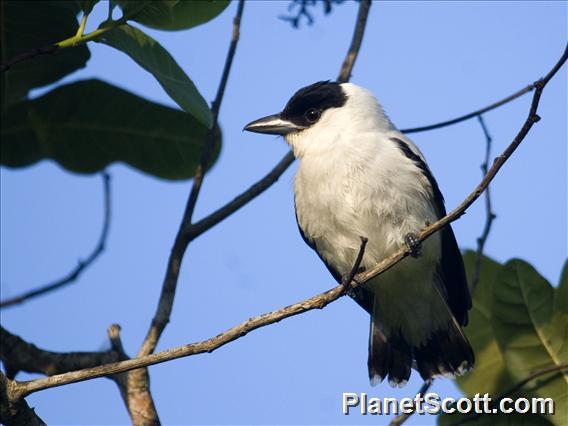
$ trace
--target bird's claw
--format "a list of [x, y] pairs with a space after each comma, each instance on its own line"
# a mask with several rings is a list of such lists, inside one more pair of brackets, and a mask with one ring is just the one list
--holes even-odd
[[417, 234], [411, 233], [409, 233], [404, 236], [404, 241], [407, 246], [409, 250], [409, 254], [414, 258], [416, 258], [420, 257], [422, 250], [421, 242], [420, 241], [416, 235]]

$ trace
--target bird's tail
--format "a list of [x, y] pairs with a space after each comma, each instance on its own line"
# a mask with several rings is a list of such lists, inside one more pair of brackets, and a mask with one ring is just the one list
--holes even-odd
[[431, 334], [426, 341], [417, 346], [410, 345], [400, 333], [386, 337], [375, 320], [371, 319], [368, 366], [369, 375], [372, 386], [377, 384], [388, 377], [389, 385], [401, 387], [405, 385], [409, 379], [412, 367], [418, 370], [423, 379], [429, 381], [436, 377], [455, 377], [463, 374], [473, 367], [474, 361], [474, 354], [470, 343], [453, 317], [447, 327], [438, 329]]

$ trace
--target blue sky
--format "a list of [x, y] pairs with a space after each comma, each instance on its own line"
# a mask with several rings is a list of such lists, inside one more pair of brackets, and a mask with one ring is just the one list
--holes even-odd
[[[366, 36], [351, 81], [373, 90], [396, 125], [401, 128], [434, 123], [466, 113], [509, 95], [544, 75], [560, 57], [566, 43], [567, 11], [565, 2], [384, 2], [372, 4]], [[387, 418], [340, 414], [341, 392], [363, 392], [382, 397], [412, 396], [421, 383], [416, 373], [406, 388], [369, 387], [366, 370], [368, 315], [353, 302], [344, 298], [320, 311], [308, 313], [256, 331], [218, 351], [151, 367], [151, 385], [163, 424], [386, 424]], [[142, 341], [156, 306], [168, 256], [191, 184], [154, 179], [119, 163], [108, 168], [112, 176], [113, 217], [106, 252], [75, 284], [63, 290], [1, 313], [2, 326], [41, 347], [56, 351], [105, 349], [107, 327], [112, 323], [121, 323], [126, 351], [134, 355]], [[190, 245], [183, 264], [172, 319], [160, 342], [159, 350], [211, 337], [249, 317], [307, 298], [335, 285], [324, 266], [299, 237], [294, 217], [292, 184], [294, 165], [271, 189]], [[286, 13], [288, 2], [253, 2], [245, 6], [241, 37], [220, 117], [225, 143], [219, 160], [206, 179], [196, 212], [197, 219], [220, 206], [267, 173], [288, 149], [283, 140], [241, 132], [244, 123], [280, 110], [294, 91], [317, 80], [335, 79], [350, 41], [358, 5], [347, 1], [326, 18], [318, 8], [314, 25], [296, 30], [276, 17]], [[102, 186], [100, 177], [71, 174], [46, 160], [27, 169], [1, 169], [1, 289], [3, 299], [63, 275], [93, 248], [102, 223]], [[565, 66], [545, 89], [539, 110], [542, 118], [493, 182], [493, 207], [498, 215], [485, 252], [501, 262], [518, 256], [530, 262], [555, 285], [567, 253], [567, 87]], [[424, 153], [451, 210], [479, 183], [485, 140], [476, 119], [458, 125], [411, 136]], [[210, 23], [186, 32], [148, 31], [177, 59], [208, 101], [213, 99], [227, 49], [236, 3]], [[114, 383], [99, 379], [36, 393], [27, 400], [49, 424], [124, 424], [129, 420]], [[107, 46], [90, 44], [92, 56], [87, 68], [65, 78], [65, 82], [97, 77], [165, 105], [174, 105], [155, 80], [127, 57]], [[530, 94], [484, 116], [494, 140], [494, 157], [511, 141], [527, 116]], [[453, 226], [461, 249], [474, 248], [484, 220], [483, 204], [479, 201]], [[444, 396], [460, 395], [451, 381], [441, 380], [432, 389]], [[106, 5], [95, 8], [90, 25], [95, 26], [104, 17]], [[414, 416], [407, 424], [435, 424], [435, 418]]]

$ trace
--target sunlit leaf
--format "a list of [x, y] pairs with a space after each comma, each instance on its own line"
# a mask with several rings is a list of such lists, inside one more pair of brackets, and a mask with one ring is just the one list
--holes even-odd
[[[493, 326], [497, 340], [510, 374], [515, 381], [519, 381], [544, 368], [568, 363], [568, 313], [554, 310], [554, 288], [529, 264], [520, 260], [511, 260], [506, 264], [497, 277], [493, 290], [494, 297]], [[533, 393], [543, 397], [550, 397], [557, 401], [556, 414], [552, 419], [553, 423], [564, 426], [568, 418], [568, 370], [544, 375], [532, 381], [527, 387]]]
[[212, 119], [209, 107], [193, 83], [168, 52], [155, 40], [140, 30], [128, 25], [122, 25], [105, 33], [99, 41], [115, 48], [127, 54], [142, 67], [153, 75], [171, 98], [183, 109], [208, 127], [211, 126]]

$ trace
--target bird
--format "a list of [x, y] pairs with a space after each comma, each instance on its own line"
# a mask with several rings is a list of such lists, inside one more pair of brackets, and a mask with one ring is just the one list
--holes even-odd
[[437, 377], [453, 378], [464, 374], [474, 366], [474, 352], [464, 332], [472, 302], [461, 254], [454, 234], [449, 224], [420, 244], [415, 233], [446, 215], [443, 196], [422, 153], [412, 141], [395, 127], [373, 94], [368, 90], [352, 83], [321, 81], [298, 90], [289, 100], [282, 111], [250, 122], [243, 130], [259, 133], [283, 136], [299, 163], [294, 179], [294, 201], [296, 218], [301, 237], [319, 256], [335, 279], [340, 282], [349, 276], [361, 248], [361, 237], [368, 240], [360, 266], [360, 272], [368, 269], [406, 244], [411, 255], [364, 284], [351, 289], [349, 294], [370, 316], [370, 325], [367, 367], [371, 385], [375, 385], [387, 378], [392, 387], [402, 387], [408, 382], [412, 369], [417, 370], [423, 380], [430, 382]]

